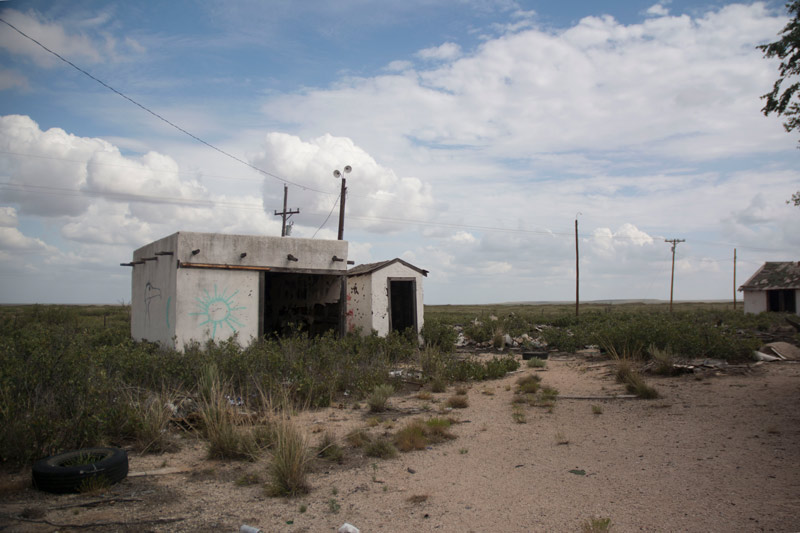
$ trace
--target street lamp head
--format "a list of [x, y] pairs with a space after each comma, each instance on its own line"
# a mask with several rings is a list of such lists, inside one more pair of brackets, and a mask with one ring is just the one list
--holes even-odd
[[346, 165], [343, 169], [343, 171], [339, 171], [338, 169], [333, 171], [333, 174], [335, 178], [343, 178], [343, 174], [346, 174], [351, 172], [352, 171], [352, 167], [350, 165]]

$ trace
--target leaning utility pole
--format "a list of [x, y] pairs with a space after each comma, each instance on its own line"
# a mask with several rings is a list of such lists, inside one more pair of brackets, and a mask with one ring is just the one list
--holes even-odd
[[670, 302], [669, 311], [672, 312], [673, 302], [674, 275], [675, 257], [675, 253], [677, 244], [681, 242], [685, 242], [685, 239], [670, 239], [672, 240], [665, 239], [665, 242], [673, 244], [671, 248], [672, 254], [672, 268], [671, 275], [670, 298]]
[[287, 236], [286, 235], [287, 220], [294, 214], [300, 213], [299, 208], [294, 210], [287, 210], [288, 185], [284, 185], [284, 190], [283, 211], [279, 213], [276, 209], [273, 215], [278, 216], [282, 216], [282, 226], [281, 237]]

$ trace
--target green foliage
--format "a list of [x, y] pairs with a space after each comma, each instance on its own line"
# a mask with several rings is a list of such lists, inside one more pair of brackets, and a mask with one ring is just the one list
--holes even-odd
[[611, 530], [611, 518], [592, 518], [583, 524], [582, 529], [582, 533], [603, 533], [607, 532]]
[[495, 330], [498, 326], [497, 322], [490, 319], [488, 315], [484, 315], [479, 318], [473, 319], [464, 327], [463, 332], [466, 337], [477, 343], [491, 341], [495, 334]]
[[389, 441], [385, 439], [377, 439], [367, 444], [364, 448], [364, 452], [366, 456], [384, 459], [394, 458], [397, 454], [397, 448]]
[[444, 352], [450, 352], [454, 351], [457, 338], [457, 333], [452, 325], [446, 324], [436, 318], [427, 318], [424, 323], [421, 333], [426, 347], [431, 347]]
[[800, 74], [800, 0], [794, 0], [786, 5], [788, 13], [792, 17], [783, 29], [781, 38], [774, 42], [758, 46], [766, 58], [776, 57], [781, 60], [778, 79], [774, 82], [773, 89], [762, 97], [766, 102], [762, 112], [766, 115], [774, 113], [785, 117], [784, 127], [788, 133], [800, 126], [800, 105], [797, 98], [797, 92], [800, 87], [797, 78]]
[[394, 388], [390, 385], [377, 385], [367, 399], [367, 403], [369, 406], [371, 412], [381, 412], [385, 410], [388, 399], [394, 392]]
[[306, 479], [310, 468], [311, 455], [305, 438], [290, 420], [282, 420], [276, 424], [276, 436], [268, 471], [270, 480], [268, 491], [272, 496], [293, 496], [306, 493], [311, 489]]
[[643, 399], [655, 399], [659, 397], [657, 390], [647, 384], [641, 374], [633, 368], [631, 361], [627, 360], [618, 360], [616, 375], [616, 380], [620, 383], [624, 384], [628, 393], [634, 394]]
[[323, 436], [320, 443], [317, 447], [317, 456], [326, 460], [333, 462], [342, 463], [344, 456], [344, 452], [334, 436], [334, 435], [327, 431]]

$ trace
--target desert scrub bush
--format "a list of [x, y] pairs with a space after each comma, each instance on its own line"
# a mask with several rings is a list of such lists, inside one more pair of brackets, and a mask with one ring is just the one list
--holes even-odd
[[511, 356], [497, 357], [485, 362], [482, 362], [473, 358], [453, 359], [451, 363], [445, 370], [447, 377], [453, 381], [480, 381], [490, 379], [497, 379], [503, 377], [509, 372], [513, 371], [519, 368], [519, 363]]
[[322, 438], [316, 449], [317, 453], [317, 456], [328, 461], [339, 463], [343, 462], [344, 455], [344, 451], [338, 443], [334, 435], [329, 432], [324, 433]]
[[454, 351], [457, 338], [457, 333], [453, 326], [445, 323], [435, 317], [430, 317], [425, 320], [421, 333], [426, 347], [434, 348], [443, 352], [450, 352]]
[[424, 421], [417, 419], [413, 420], [397, 431], [394, 437], [394, 442], [396, 446], [400, 451], [405, 452], [416, 450], [423, 450], [430, 444], [439, 443], [456, 438], [449, 430], [452, 423], [449, 419], [439, 417], [435, 417], [423, 422]]
[[660, 349], [656, 346], [651, 344], [648, 350], [648, 352], [653, 363], [651, 371], [655, 374], [668, 376], [673, 375], [679, 372], [674, 366], [676, 358], [669, 348]]
[[469, 407], [469, 402], [467, 396], [461, 395], [454, 395], [449, 398], [445, 403], [446, 407], [457, 409], [461, 409]]
[[433, 417], [425, 421], [425, 425], [424, 432], [429, 442], [434, 443], [442, 442], [457, 438], [449, 430], [453, 423], [451, 419], [439, 417]]
[[593, 518], [588, 520], [583, 524], [581, 529], [582, 533], [603, 533], [607, 532], [611, 530], [611, 518]]
[[268, 470], [269, 478], [268, 493], [273, 496], [294, 496], [300, 494], [307, 493], [310, 489], [307, 479], [307, 475], [309, 471], [311, 456], [306, 438], [290, 420], [282, 419], [275, 424], [275, 441], [272, 450]]
[[396, 446], [400, 451], [405, 452], [416, 450], [423, 450], [430, 444], [439, 443], [456, 438], [449, 430], [452, 423], [450, 419], [438, 417], [434, 417], [426, 421], [418, 419], [414, 419], [397, 431], [394, 437], [394, 442]]
[[226, 393], [227, 387], [220, 382], [218, 372], [215, 366], [209, 365], [203, 369], [202, 378], [198, 388], [201, 399], [200, 415], [203, 425], [203, 434], [208, 443], [208, 458], [225, 458], [234, 459], [251, 458], [254, 450], [251, 434], [239, 427], [238, 421], [240, 417], [230, 400], [231, 395]]
[[622, 360], [618, 362], [618, 367], [615, 375], [618, 382], [625, 385], [627, 392], [644, 399], [654, 399], [659, 397], [657, 390], [647, 384], [639, 372], [635, 370], [630, 362]]
[[377, 385], [367, 399], [367, 403], [369, 406], [370, 412], [381, 412], [385, 410], [388, 399], [394, 392], [394, 388], [390, 385]]
[[471, 340], [477, 343], [486, 342], [492, 340], [497, 325], [496, 321], [490, 319], [488, 315], [484, 315], [479, 318], [481, 319], [476, 318], [470, 322], [463, 330], [464, 335]]
[[517, 393], [524, 394], [534, 394], [539, 390], [540, 386], [541, 379], [538, 375], [528, 374], [530, 375], [523, 376], [517, 379], [516, 386], [517, 384]]
[[529, 368], [545, 368], [547, 363], [546, 360], [535, 357], [527, 360], [525, 365]]
[[172, 411], [170, 407], [170, 397], [164, 390], [159, 394], [152, 394], [146, 391], [138, 390], [128, 390], [128, 402], [131, 407], [129, 423], [131, 427], [131, 432], [137, 448], [141, 453], [160, 453], [177, 450], [177, 445], [168, 429], [172, 415]]
[[367, 444], [364, 448], [364, 452], [366, 456], [384, 459], [394, 458], [397, 454], [397, 448], [389, 441], [383, 438], [379, 438]]
[[519, 405], [514, 405], [512, 409], [512, 419], [515, 423], [519, 424], [523, 424], [527, 422], [527, 419], [524, 411]]
[[397, 448], [402, 452], [425, 449], [428, 443], [424, 426], [419, 420], [414, 420], [396, 432], [394, 438], [394, 442]]
[[371, 439], [368, 433], [363, 429], [354, 429], [347, 434], [345, 438], [346, 440], [352, 447], [359, 448], [364, 446], [371, 442]]

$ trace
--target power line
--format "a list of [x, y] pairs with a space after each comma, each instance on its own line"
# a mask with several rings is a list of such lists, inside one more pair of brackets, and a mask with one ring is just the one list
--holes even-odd
[[339, 196], [337, 196], [328, 215], [320, 226], [311, 237], [313, 239], [316, 235], [328, 221], [339, 200]]
[[294, 185], [302, 189], [327, 194], [329, 193], [281, 177], [257, 167], [238, 157], [222, 149], [179, 126], [118, 90], [104, 82], [44, 45], [34, 38], [28, 35], [4, 19], [0, 18], [0, 22], [5, 24], [21, 35], [86, 76], [165, 123], [195, 140], [220, 153], [246, 166], [263, 174], [288, 184]]

